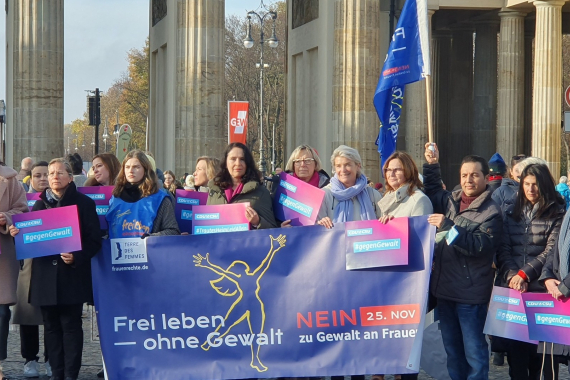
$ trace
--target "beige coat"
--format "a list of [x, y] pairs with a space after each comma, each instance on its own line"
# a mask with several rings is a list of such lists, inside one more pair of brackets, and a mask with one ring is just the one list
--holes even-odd
[[409, 217], [427, 215], [433, 213], [433, 207], [429, 199], [421, 190], [417, 189], [410, 195], [408, 195], [409, 184], [406, 184], [394, 191], [386, 192], [383, 197], [378, 203], [382, 216], [386, 215], [390, 215], [396, 218], [401, 217]]
[[19, 274], [17, 289], [17, 304], [15, 305], [12, 320], [12, 324], [27, 325], [43, 325], [43, 319], [40, 307], [29, 304], [29, 293], [32, 268], [32, 259], [26, 259], [22, 269]]
[[6, 304], [13, 305], [17, 302], [16, 291], [19, 268], [19, 263], [16, 259], [16, 255], [14, 242], [8, 231], [7, 227], [12, 224], [12, 215], [28, 212], [27, 202], [23, 185], [16, 180], [17, 171], [5, 166], [0, 166], [0, 211], [5, 217], [7, 222], [5, 226], [0, 226], [0, 304]]

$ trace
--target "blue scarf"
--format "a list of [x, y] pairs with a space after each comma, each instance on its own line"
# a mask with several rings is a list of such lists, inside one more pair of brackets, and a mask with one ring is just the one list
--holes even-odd
[[374, 210], [374, 206], [371, 201], [367, 191], [367, 177], [361, 173], [360, 177], [357, 180], [355, 185], [347, 188], [340, 182], [336, 174], [330, 179], [331, 188], [331, 192], [334, 198], [338, 201], [338, 205], [334, 210], [334, 214], [333, 223], [345, 222], [354, 220], [353, 214], [354, 210], [352, 200], [355, 196], [360, 205], [360, 220], [371, 220], [376, 219], [376, 214]]
[[570, 260], [570, 236], [569, 232], [570, 224], [570, 212], [566, 212], [566, 213], [561, 226], [558, 243], [560, 262], [560, 274], [562, 281], [567, 276], [569, 272]]

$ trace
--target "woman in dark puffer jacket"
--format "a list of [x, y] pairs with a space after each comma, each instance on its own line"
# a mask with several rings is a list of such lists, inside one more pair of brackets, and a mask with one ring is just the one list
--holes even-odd
[[[503, 242], [497, 254], [497, 262], [499, 270], [497, 278], [498, 285], [511, 288], [520, 291], [545, 292], [545, 288], [538, 281], [541, 275], [544, 264], [557, 242], [561, 224], [565, 209], [564, 201], [555, 190], [554, 180], [547, 166], [539, 164], [534, 164], [525, 168], [521, 175], [520, 186], [515, 204], [508, 208], [504, 219]], [[537, 345], [513, 340], [509, 340], [508, 344], [509, 348], [507, 355], [510, 368], [511, 378], [515, 380], [525, 380], [539, 378], [543, 356], [537, 353]], [[552, 363], [545, 363], [544, 368], [545, 379], [553, 379], [551, 371]]]

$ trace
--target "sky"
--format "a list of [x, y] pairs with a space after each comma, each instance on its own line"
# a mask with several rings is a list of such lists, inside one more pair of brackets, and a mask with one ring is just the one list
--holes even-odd
[[[86, 90], [93, 90], [98, 87], [103, 92], [127, 70], [127, 52], [133, 48], [138, 49], [142, 48], [149, 33], [149, 0], [64, 0], [64, 122], [68, 123], [83, 116], [86, 109]], [[6, 99], [6, 38], [6, 15], [3, 5], [0, 10], [0, 43], [4, 48], [0, 49], [0, 99]], [[246, 15], [246, 10], [256, 10], [262, 0], [226, 0], [226, 14]], [[265, 4], [272, 4], [274, 0], [265, 0]]]

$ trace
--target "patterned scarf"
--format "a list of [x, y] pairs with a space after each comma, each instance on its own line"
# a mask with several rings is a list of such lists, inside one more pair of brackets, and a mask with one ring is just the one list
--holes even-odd
[[360, 220], [372, 220], [377, 218], [374, 210], [374, 206], [371, 201], [367, 189], [367, 178], [363, 173], [357, 180], [355, 185], [347, 188], [343, 185], [336, 175], [331, 180], [331, 191], [334, 198], [339, 202], [334, 211], [333, 223], [351, 221], [354, 221], [353, 215], [354, 209], [352, 200], [355, 196], [360, 205]]

